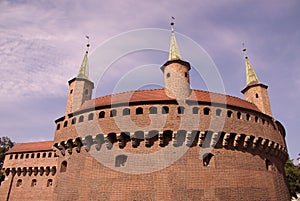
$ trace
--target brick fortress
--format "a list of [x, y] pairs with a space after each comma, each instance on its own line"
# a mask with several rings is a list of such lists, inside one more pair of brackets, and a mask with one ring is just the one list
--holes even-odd
[[165, 86], [161, 89], [131, 91], [92, 99], [93, 84], [88, 75], [88, 50], [86, 52], [78, 75], [69, 81], [68, 99], [64, 116], [55, 120], [56, 126], [54, 141], [17, 144], [7, 152], [2, 170], [5, 174], [5, 179], [0, 188], [0, 200], [66, 200], [100, 200], [224, 200], [289, 200], [289, 195], [285, 180], [284, 165], [288, 157], [285, 139], [285, 130], [281, 123], [272, 116], [267, 86], [259, 82], [245, 51], [246, 71], [246, 87], [241, 91], [245, 96], [245, 100], [235, 97], [190, 88], [190, 64], [182, 59], [179, 53], [172, 24], [172, 29], [169, 59], [161, 68]]

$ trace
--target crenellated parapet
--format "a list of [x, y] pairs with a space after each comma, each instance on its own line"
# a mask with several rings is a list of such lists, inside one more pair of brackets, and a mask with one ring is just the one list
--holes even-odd
[[3, 168], [2, 170], [5, 174], [5, 176], [9, 176], [10, 174], [20, 176], [38, 176], [36, 175], [44, 176], [42, 175], [49, 176], [53, 176], [55, 175], [57, 170], [56, 166], [49, 166], [43, 167], [45, 166], [41, 166], [39, 167], [13, 167]]

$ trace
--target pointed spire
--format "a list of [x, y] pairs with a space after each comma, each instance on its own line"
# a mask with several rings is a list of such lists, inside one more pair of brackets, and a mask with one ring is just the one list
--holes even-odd
[[254, 69], [253, 69], [251, 64], [249, 60], [246, 52], [246, 48], [243, 49], [245, 59], [246, 61], [246, 86], [250, 86], [256, 84], [260, 84], [260, 83], [256, 74], [255, 73]]
[[172, 17], [171, 26], [172, 31], [171, 38], [170, 46], [169, 57], [168, 59], [169, 61], [174, 60], [181, 60], [180, 52], [179, 51], [175, 36], [174, 29], [174, 19], [176, 18]]
[[88, 40], [88, 42], [86, 46], [87, 47], [86, 50], [81, 66], [77, 76], [77, 78], [82, 78], [89, 79], [88, 76], [89, 78], [88, 73], [89, 75], [88, 66], [88, 53], [90, 45], [89, 42], [89, 36], [86, 36], [86, 37]]

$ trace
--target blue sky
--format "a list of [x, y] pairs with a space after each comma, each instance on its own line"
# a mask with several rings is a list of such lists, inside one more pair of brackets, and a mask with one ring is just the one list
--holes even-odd
[[[48, 140], [52, 140], [54, 132], [54, 120], [64, 114], [68, 86], [67, 81], [76, 75], [81, 63], [85, 49], [85, 35], [89, 35], [91, 39], [91, 52], [100, 44], [112, 37], [121, 33], [135, 29], [146, 28], [154, 28], [169, 29], [170, 16], [176, 16], [176, 32], [186, 35], [201, 45], [214, 61], [223, 80], [225, 90], [227, 94], [243, 98], [240, 92], [245, 87], [245, 66], [242, 50], [242, 42], [246, 44], [250, 60], [261, 82], [269, 86], [269, 93], [273, 114], [286, 128], [288, 149], [292, 159], [296, 159], [299, 153], [300, 135], [297, 130], [300, 123], [300, 112], [298, 104], [300, 97], [300, 67], [300, 47], [300, 2], [296, 0], [283, 1], [279, 0], [231, 0], [223, 1], [219, 0], [183, 1], [136, 1], [130, 0], [118, 1], [114, 0], [110, 1], [45, 1], [29, 0], [5, 1], [1, 0], [0, 5], [0, 68], [1, 72], [0, 87], [0, 135], [9, 137], [17, 142]], [[163, 64], [167, 59], [167, 53], [147, 51], [141, 54], [133, 54], [124, 59], [118, 61], [99, 85], [106, 86], [97, 90], [96, 96], [108, 94], [122, 74], [129, 70], [131, 66], [150, 64]], [[202, 85], [196, 84], [197, 80], [192, 81], [192, 86], [199, 89]], [[162, 80], [162, 74], [156, 76]], [[170, 45], [168, 40], [165, 45]]]

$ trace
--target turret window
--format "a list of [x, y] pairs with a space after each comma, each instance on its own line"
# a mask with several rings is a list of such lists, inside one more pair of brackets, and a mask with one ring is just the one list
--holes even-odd
[[258, 121], [258, 117], [256, 115], [255, 120], [256, 124]]
[[61, 129], [60, 128], [60, 124], [57, 124], [57, 130]]
[[94, 116], [93, 112], [92, 114], [91, 112], [88, 116], [88, 120], [93, 120]]
[[186, 71], [185, 73], [185, 77], [189, 76], [188, 75]]
[[230, 110], [228, 110], [227, 113], [227, 117], [230, 118], [232, 117], [232, 113], [234, 113]]
[[239, 111], [237, 114], [237, 118], [239, 119], [243, 118], [241, 116], [241, 113]]
[[209, 115], [210, 111], [210, 109], [206, 107], [206, 108], [203, 109], [204, 115]]
[[142, 114], [143, 114], [143, 108], [142, 107], [138, 107], [137, 109], [136, 107], [136, 113], [137, 115]]
[[130, 109], [128, 108], [124, 108], [123, 111], [123, 116], [131, 115], [130, 114]]
[[84, 116], [82, 114], [79, 118], [79, 123], [82, 122], [83, 122], [84, 118]]
[[193, 114], [198, 114], [199, 112], [199, 108], [197, 107], [193, 107], [193, 108], [192, 110]]
[[149, 114], [157, 114], [157, 108], [155, 107], [150, 107], [149, 110]]
[[110, 111], [110, 117], [115, 117], [117, 114], [117, 110], [114, 109]]
[[168, 79], [170, 77], [170, 73], [167, 73], [166, 76]]
[[163, 106], [162, 109], [162, 114], [168, 114], [169, 112], [169, 108], [167, 106]]
[[256, 92], [256, 96], [255, 94], [256, 98], [259, 98], [259, 96]]
[[104, 118], [105, 116], [105, 112], [103, 111], [102, 110], [99, 114], [99, 118]]
[[250, 119], [250, 114], [246, 114], [246, 120], [249, 121]]
[[184, 109], [186, 109], [182, 106], [178, 107], [177, 110], [178, 114], [184, 114]]
[[68, 123], [68, 121], [65, 121], [64, 123], [64, 127], [67, 127]]
[[73, 89], [71, 89], [70, 92], [71, 95], [73, 93]]
[[216, 112], [216, 116], [221, 116], [222, 109], [221, 111], [221, 109], [217, 109]]
[[76, 118], [75, 116], [72, 120], [71, 124], [72, 122], [72, 124], [76, 124]]

